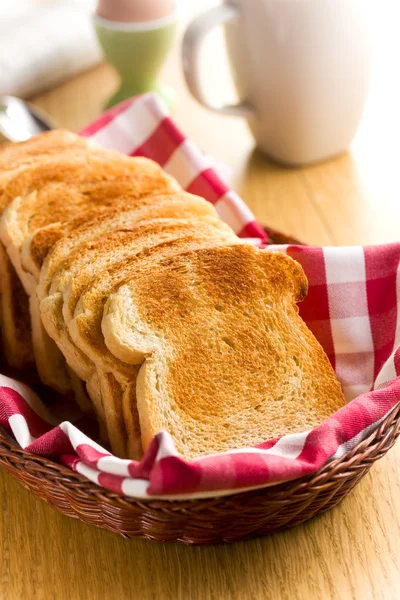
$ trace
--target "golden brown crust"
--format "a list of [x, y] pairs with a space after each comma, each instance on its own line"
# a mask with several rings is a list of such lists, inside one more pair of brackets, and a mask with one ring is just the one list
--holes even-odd
[[344, 404], [343, 393], [325, 354], [298, 314], [296, 301], [304, 295], [307, 280], [301, 267], [286, 255], [258, 250], [250, 246], [238, 245], [195, 250], [174, 255], [164, 260], [141, 265], [109, 299], [103, 316], [103, 328], [108, 348], [127, 359], [130, 351], [135, 364], [141, 352], [144, 363], [139, 374], [137, 396], [144, 449], [159, 429], [166, 429], [172, 434], [178, 450], [187, 458], [255, 444], [288, 433], [303, 431], [314, 427]]
[[[0, 206], [6, 207], [11, 202], [1, 220], [1, 237], [15, 268], [29, 293], [33, 291], [38, 272], [47, 253], [63, 232], [65, 223], [72, 220], [84, 222], [88, 217], [96, 217], [106, 210], [131, 203], [138, 203], [141, 196], [157, 192], [171, 192], [179, 189], [178, 184], [161, 170], [155, 162], [142, 158], [129, 158], [113, 151], [99, 150], [95, 152], [87, 148], [87, 140], [62, 134], [49, 137], [59, 140], [58, 151], [51, 151], [50, 139], [25, 144], [25, 150], [12, 146], [8, 152], [10, 163], [15, 168], [4, 172], [0, 177]], [[36, 363], [42, 379], [51, 382], [52, 362], [55, 382], [59, 379], [61, 357], [54, 353], [41, 360], [40, 356], [45, 353], [41, 345], [35, 348]], [[37, 237], [31, 245], [33, 234], [44, 227], [43, 235]], [[47, 154], [40, 154], [38, 147], [47, 148]], [[123, 195], [124, 203], [115, 201]], [[14, 148], [14, 162], [10, 159]], [[43, 336], [38, 336], [36, 340], [44, 340]], [[56, 223], [52, 229], [46, 226]], [[26, 333], [29, 337], [29, 323]], [[6, 325], [11, 332], [11, 326]]]
[[64, 149], [75, 150], [88, 147], [88, 140], [71, 132], [64, 130], [52, 130], [30, 139], [23, 142], [16, 143], [8, 142], [0, 145], [0, 171], [10, 171], [24, 165], [32, 164], [47, 157], [59, 155]]
[[112, 208], [107, 208], [99, 214], [96, 207], [94, 217], [92, 211], [80, 214], [65, 224], [64, 236], [54, 245], [41, 270], [38, 292], [43, 299], [46, 295], [54, 273], [64, 261], [71, 251], [86, 241], [104, 235], [110, 231], [117, 228], [129, 227], [141, 220], [146, 220], [154, 218], [197, 218], [207, 216], [216, 217], [217, 213], [212, 205], [203, 199], [182, 191], [171, 194], [162, 194], [154, 196], [147, 196], [140, 199], [133, 199], [129, 201], [124, 198], [114, 204]]
[[[60, 130], [47, 132], [25, 142], [4, 144], [0, 146], [0, 215], [12, 198], [12, 194], [6, 194], [7, 183], [26, 168], [31, 168], [43, 161], [55, 161], [59, 155], [72, 149], [76, 152], [87, 152], [88, 141], [70, 132]], [[3, 270], [6, 274], [3, 278], [1, 299], [2, 305], [2, 320], [3, 340], [6, 348], [5, 355], [7, 362], [21, 369], [34, 362], [30, 332], [28, 301], [25, 293], [19, 281], [7, 256], [2, 258]], [[104, 152], [99, 148], [94, 151], [98, 153]]]
[[87, 149], [78, 158], [74, 152], [73, 157], [60, 157], [54, 163], [44, 163], [34, 167], [27, 168], [9, 181], [3, 189], [3, 198], [7, 202], [21, 196], [8, 210], [12, 214], [6, 223], [9, 236], [14, 243], [21, 245], [26, 237], [43, 227], [53, 223], [61, 223], [71, 220], [79, 211], [92, 210], [97, 206], [112, 207], [115, 199], [123, 196], [127, 201], [151, 194], [171, 192], [178, 189], [176, 182], [166, 175], [157, 164], [144, 159], [124, 157], [113, 153], [106, 153], [93, 156]]
[[[108, 351], [105, 345], [101, 329], [102, 310], [109, 293], [131, 275], [129, 274], [139, 267], [142, 261], [160, 260], [163, 256], [184, 250], [192, 247], [209, 246], [226, 243], [232, 243], [235, 236], [228, 232], [216, 230], [212, 224], [200, 222], [191, 227], [189, 223], [179, 231], [165, 227], [163, 236], [155, 225], [154, 230], [154, 237], [139, 228], [138, 232], [132, 232], [131, 244], [127, 246], [128, 254], [118, 262], [96, 273], [92, 268], [83, 271], [77, 282], [74, 282], [74, 293], [69, 296], [70, 310], [79, 301], [75, 311], [75, 317], [69, 325], [69, 331], [77, 346], [90, 357], [99, 368], [112, 371], [118, 380], [126, 385], [132, 375], [132, 367], [113, 357]], [[46, 325], [48, 319], [44, 313], [46, 302], [42, 303], [42, 314]], [[100, 269], [102, 263], [99, 258]]]
[[97, 373], [99, 381], [103, 407], [104, 407], [105, 419], [110, 444], [113, 454], [121, 458], [127, 458], [127, 445], [128, 439], [123, 415], [122, 398], [122, 391], [120, 386], [111, 373], [105, 373], [98, 371]]
[[[63, 235], [63, 226], [59, 222], [42, 228], [33, 235], [32, 237], [28, 238], [29, 244], [27, 251], [28, 251], [30, 260], [35, 264], [39, 270], [43, 264], [44, 256], [45, 258], [50, 250]], [[27, 259], [25, 256], [25, 263]]]

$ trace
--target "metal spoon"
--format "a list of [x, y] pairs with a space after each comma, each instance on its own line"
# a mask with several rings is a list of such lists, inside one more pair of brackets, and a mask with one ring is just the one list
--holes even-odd
[[0, 96], [0, 134], [10, 141], [17, 142], [26, 140], [44, 131], [54, 129], [54, 123], [38, 109], [31, 104], [16, 97], [10, 96]]

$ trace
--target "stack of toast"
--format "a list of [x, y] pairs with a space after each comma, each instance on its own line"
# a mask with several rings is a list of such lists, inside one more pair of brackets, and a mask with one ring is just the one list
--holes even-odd
[[99, 423], [101, 439], [117, 456], [139, 459], [159, 430], [168, 429], [181, 456], [189, 458], [256, 444], [284, 434], [313, 428], [344, 404], [343, 393], [325, 353], [298, 314], [297, 305], [307, 293], [307, 281], [301, 266], [283, 253], [262, 251], [240, 240], [218, 216], [213, 206], [202, 198], [187, 193], [155, 163], [145, 158], [132, 158], [91, 145], [87, 140], [66, 131], [52, 131], [18, 144], [9, 144], [0, 148], [0, 317], [2, 348], [5, 361], [22, 375], [33, 366], [42, 382], [67, 398], [74, 398], [83, 411], [94, 410]]

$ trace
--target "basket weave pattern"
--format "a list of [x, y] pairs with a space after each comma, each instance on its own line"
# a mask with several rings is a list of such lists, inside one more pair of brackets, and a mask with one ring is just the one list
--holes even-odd
[[315, 515], [332, 507], [342, 500], [368, 471], [374, 462], [383, 456], [392, 447], [400, 433], [400, 404], [373, 434], [344, 456], [329, 463], [309, 477], [280, 485], [220, 498], [178, 501], [152, 500], [141, 501], [117, 495], [93, 484], [82, 476], [45, 458], [33, 455], [22, 450], [4, 433], [0, 432], [0, 465], [31, 491], [66, 515], [129, 537], [136, 536], [158, 541], [179, 542], [190, 544], [206, 544], [237, 541], [267, 534], [279, 529], [286, 529], [302, 523]]
[[[0, 465], [28, 489], [66, 515], [128, 537], [137, 536], [157, 541], [191, 544], [207, 544], [238, 541], [292, 527], [299, 524], [339, 503], [369, 470], [374, 462], [383, 456], [394, 444], [400, 433], [400, 403], [371, 435], [343, 456], [328, 463], [314, 474], [291, 482], [229, 496], [197, 500], [136, 500], [107, 491], [67, 468], [46, 458], [34, 455], [21, 449], [7, 433], [0, 429]], [[268, 230], [272, 243], [297, 243], [293, 240]]]

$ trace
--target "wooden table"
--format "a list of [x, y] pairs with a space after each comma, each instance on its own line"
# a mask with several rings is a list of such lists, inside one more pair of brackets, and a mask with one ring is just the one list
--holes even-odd
[[[217, 600], [242, 599], [389, 599], [400, 598], [400, 444], [377, 464], [340, 506], [306, 524], [288, 532], [244, 543], [208, 548], [188, 548], [176, 545], [159, 545], [139, 540], [126, 540], [62, 516], [24, 489], [5, 473], [0, 473], [0, 597], [12, 600], [19, 598], [95, 599], [124, 598], [213, 599]], [[178, 62], [178, 49], [171, 55], [164, 72], [164, 79], [179, 91], [175, 118], [192, 140], [233, 168], [232, 185], [243, 197], [262, 222], [316, 244], [364, 244], [399, 240], [400, 184], [398, 175], [399, 93], [391, 83], [390, 64], [395, 68], [392, 38], [386, 35], [377, 55], [377, 67], [363, 121], [351, 152], [327, 163], [301, 169], [289, 170], [272, 164], [253, 150], [253, 144], [244, 122], [207, 113], [192, 100], [185, 88]], [[61, 126], [76, 130], [97, 116], [116, 85], [116, 77], [109, 67], [103, 65], [33, 100], [48, 111]], [[209, 87], [222, 98], [229, 88], [222, 62], [210, 76]], [[205, 50], [205, 61], [221, 51], [221, 39], [215, 34]], [[395, 31], [388, 18], [388, 32]], [[203, 10], [210, 3], [201, 2]]]

